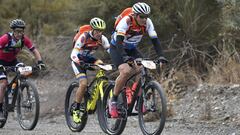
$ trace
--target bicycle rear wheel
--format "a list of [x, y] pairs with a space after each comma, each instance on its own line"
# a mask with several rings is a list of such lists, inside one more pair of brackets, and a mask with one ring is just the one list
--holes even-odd
[[110, 113], [109, 115], [109, 110], [108, 103], [110, 100], [112, 96], [113, 92], [114, 85], [109, 85], [104, 93], [103, 100], [101, 106], [102, 111], [99, 111], [98, 116], [102, 121], [103, 127], [106, 129], [102, 131], [108, 134], [114, 135], [118, 135], [122, 133], [126, 125], [127, 119], [127, 103], [125, 95], [124, 96], [123, 91], [118, 97], [118, 110], [120, 110], [121, 114], [120, 113], [121, 117], [116, 119], [117, 118], [111, 118]]
[[138, 108], [139, 112], [138, 116], [139, 118], [139, 124], [143, 134], [148, 135], [160, 135], [164, 127], [166, 118], [166, 111], [167, 107], [166, 102], [166, 98], [164, 94], [164, 92], [159, 83], [155, 81], [151, 81], [148, 85], [144, 90], [144, 96], [141, 96], [139, 100]]
[[29, 81], [24, 81], [26, 82], [21, 82], [17, 100], [17, 115], [18, 121], [23, 130], [30, 130], [34, 129], [37, 124], [39, 116], [40, 105], [39, 100], [39, 96], [36, 88], [34, 84]]
[[6, 120], [4, 121], [0, 121], [0, 128], [3, 128], [6, 123], [8, 115], [8, 111], [7, 107], [8, 103], [8, 95], [6, 90], [3, 102], [3, 108], [2, 106], [4, 116]]
[[87, 111], [86, 113], [87, 99], [85, 98], [83, 99], [81, 105], [83, 105], [85, 109], [85, 111], [84, 112], [80, 112], [81, 120], [81, 122], [79, 123], [75, 123], [73, 120], [73, 118], [71, 112], [71, 106], [74, 101], [75, 95], [77, 90], [79, 86], [80, 85], [76, 82], [73, 82], [69, 87], [66, 94], [65, 105], [65, 116], [67, 125], [71, 131], [75, 132], [79, 132], [83, 130], [87, 122], [88, 116]]

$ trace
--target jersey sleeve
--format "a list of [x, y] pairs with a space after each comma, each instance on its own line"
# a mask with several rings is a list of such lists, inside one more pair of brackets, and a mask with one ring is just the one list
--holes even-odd
[[103, 34], [102, 37], [102, 44], [103, 48], [107, 50], [108, 49], [110, 48], [110, 45], [108, 40]]
[[71, 57], [72, 61], [76, 62], [77, 64], [79, 62], [78, 55], [80, 52], [80, 51], [84, 44], [84, 42], [86, 39], [85, 35], [83, 34], [85, 33], [81, 34], [77, 40], [71, 53]]
[[126, 16], [122, 18], [116, 27], [117, 35], [120, 35], [125, 36], [126, 33], [129, 27], [130, 19], [130, 17], [128, 16]]
[[158, 37], [153, 24], [151, 20], [151, 19], [148, 18], [146, 24], [146, 29], [150, 38], [158, 38]]
[[8, 43], [8, 36], [9, 35], [5, 34], [4, 35], [0, 37], [0, 49], [4, 48]]

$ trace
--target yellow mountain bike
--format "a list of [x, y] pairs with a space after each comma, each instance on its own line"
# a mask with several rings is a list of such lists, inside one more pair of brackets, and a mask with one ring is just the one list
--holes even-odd
[[[95, 77], [88, 86], [87, 88], [87, 92], [85, 92], [84, 98], [81, 103], [80, 106], [80, 112], [81, 122], [79, 123], [74, 123], [72, 115], [70, 110], [71, 106], [71, 105], [74, 101], [75, 94], [79, 86], [79, 80], [77, 80], [77, 79], [72, 82], [68, 88], [66, 95], [65, 104], [65, 116], [67, 124], [70, 129], [71, 130], [75, 132], [79, 132], [83, 130], [86, 124], [88, 118], [88, 114], [93, 114], [97, 109], [97, 113], [101, 110], [97, 107], [100, 107], [101, 101], [103, 97], [104, 90], [108, 85], [108, 79], [105, 75], [105, 71], [113, 70], [112, 69], [112, 65], [110, 64], [103, 64], [99, 65], [91, 64], [87, 63], [86, 66], [92, 69], [94, 68], [92, 67], [98, 67], [99, 69]], [[100, 127], [104, 130], [105, 130], [105, 126], [104, 128], [100, 123]], [[99, 117], [99, 121], [103, 121], [100, 119]]]

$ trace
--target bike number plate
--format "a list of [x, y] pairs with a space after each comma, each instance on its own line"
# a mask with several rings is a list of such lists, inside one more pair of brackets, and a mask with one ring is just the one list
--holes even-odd
[[32, 73], [32, 67], [30, 66], [26, 66], [24, 67], [19, 67], [18, 70], [19, 71], [21, 75], [28, 75]]

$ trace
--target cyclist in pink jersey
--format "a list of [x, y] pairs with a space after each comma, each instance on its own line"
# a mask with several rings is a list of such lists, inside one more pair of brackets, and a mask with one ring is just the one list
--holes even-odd
[[39, 52], [33, 45], [30, 39], [25, 35], [24, 36], [25, 23], [23, 20], [19, 19], [15, 19], [10, 22], [10, 27], [12, 30], [12, 31], [7, 33], [0, 37], [0, 121], [4, 121], [5, 119], [3, 115], [2, 109], [4, 93], [8, 83], [7, 78], [6, 72], [5, 72], [3, 67], [6, 66], [23, 66], [24, 64], [19, 62], [16, 57], [17, 57], [17, 55], [22, 49], [25, 46], [33, 53], [36, 59], [39, 69], [45, 69], [46, 66], [45, 65], [42, 60], [41, 56]]

